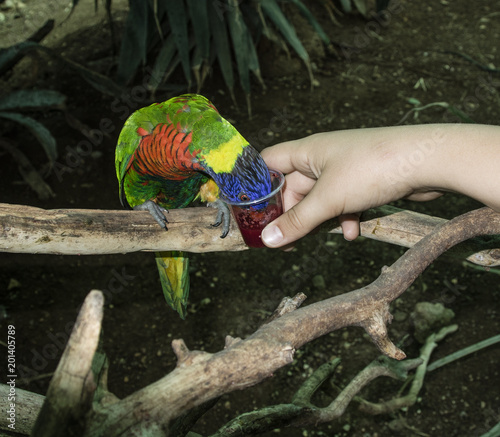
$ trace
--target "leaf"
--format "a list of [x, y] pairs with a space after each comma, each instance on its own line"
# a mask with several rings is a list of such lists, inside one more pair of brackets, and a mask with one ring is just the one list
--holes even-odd
[[26, 41], [4, 49], [0, 49], [0, 71], [4, 70], [20, 53], [27, 53], [30, 49], [37, 48], [38, 44], [36, 42]]
[[0, 100], [0, 111], [7, 111], [17, 109], [42, 109], [54, 107], [60, 109], [64, 109], [66, 96], [56, 91], [50, 90], [18, 90], [20, 91], [12, 92]]
[[307, 63], [309, 63], [309, 56], [296, 34], [295, 30], [291, 24], [286, 18], [277, 4], [275, 0], [262, 0], [262, 7], [267, 16], [269, 17], [280, 31], [289, 44], [293, 47], [297, 54]]
[[146, 62], [149, 21], [151, 13], [149, 2], [142, 0], [129, 0], [129, 10], [126, 21], [118, 60], [117, 79], [118, 83], [125, 84], [129, 82], [133, 77], [141, 62], [144, 64]]
[[89, 69], [78, 63], [59, 55], [50, 49], [39, 45], [39, 48], [46, 52], [76, 72], [95, 89], [103, 94], [115, 97], [121, 97], [124, 91], [122, 87], [112, 80], [105, 76], [95, 71]]
[[156, 12], [158, 20], [161, 23], [164, 19], [166, 15], [167, 11], [167, 4], [165, 1], [159, 0], [153, 0], [156, 4], [157, 12]]
[[[54, 28], [55, 22], [53, 19], [49, 19], [29, 37], [23, 42], [30, 42], [37, 43], [44, 39]], [[2, 62], [0, 68], [0, 76], [1, 76], [11, 69], [24, 57], [23, 53], [18, 51], [10, 52], [10, 55], [14, 55], [6, 62]], [[0, 53], [2, 54], [5, 52], [9, 53], [10, 47], [9, 49], [0, 49]], [[17, 45], [13, 47], [15, 51], [16, 49]]]
[[239, 2], [239, 7], [244, 18], [246, 24], [254, 41], [258, 41], [264, 31], [263, 26], [263, 22], [261, 18], [261, 8], [258, 2]]
[[283, 36], [296, 52], [303, 60], [308, 70], [308, 71], [312, 88], [313, 76], [309, 56], [296, 34], [296, 33], [293, 27], [286, 18], [277, 4], [275, 0], [262, 0], [261, 4], [263, 9], [266, 14], [281, 32]]
[[182, 65], [185, 77], [189, 84], [191, 81], [191, 75], [189, 55], [189, 40], [187, 28], [187, 17], [184, 5], [184, 1], [176, 0], [165, 0], [168, 19]]
[[248, 30], [244, 22], [237, 0], [229, 0], [228, 17], [229, 28], [237, 65], [241, 85], [246, 94], [250, 94], [251, 89], [250, 85], [249, 70], [249, 57], [247, 39]]
[[158, 86], [162, 83], [166, 72], [172, 64], [172, 60], [176, 52], [176, 48], [174, 38], [172, 34], [166, 39], [156, 59], [153, 67], [152, 76], [149, 82], [149, 88], [153, 94], [157, 90]]
[[210, 30], [207, 5], [207, 1], [191, 0], [187, 0], [187, 1], [192, 28], [194, 33], [197, 47], [204, 62], [208, 62], [210, 51]]
[[197, 93], [200, 93], [201, 88], [203, 84], [205, 78], [204, 69], [202, 74], [202, 67], [206, 64], [202, 56], [201, 57], [201, 52], [197, 44], [194, 49], [192, 58], [191, 63], [192, 69], [197, 85]]
[[5, 112], [0, 112], [0, 117], [8, 119], [21, 124], [30, 130], [30, 131], [38, 140], [44, 149], [46, 154], [49, 159], [51, 166], [58, 157], [56, 140], [55, 139], [47, 128], [37, 121], [29, 117], [17, 113]]
[[304, 4], [299, 0], [291, 0], [299, 9], [300, 11], [306, 18], [313, 27], [325, 44], [330, 44], [330, 41], [328, 37], [321, 26], [315, 18], [314, 16]]
[[259, 16], [261, 20], [263, 28], [263, 33], [268, 39], [276, 44], [285, 52], [288, 59], [290, 59], [290, 52], [287, 45], [283, 39], [275, 32], [273, 28], [267, 25], [265, 17], [262, 11], [259, 7]]
[[45, 200], [55, 195], [51, 188], [43, 179], [39, 173], [34, 167], [24, 153], [17, 148], [6, 141], [0, 140], [0, 146], [10, 153], [16, 162], [17, 162], [19, 171], [24, 180], [38, 195], [40, 199]]
[[230, 92], [232, 100], [236, 104], [233, 88], [234, 88], [234, 79], [232, 61], [228, 35], [225, 21], [221, 18], [214, 2], [208, 10], [208, 13], [210, 25], [212, 31], [214, 50], [217, 55], [218, 60], [224, 80]]
[[160, 38], [162, 42], [163, 40], [163, 34], [160, 22], [159, 11], [158, 4], [158, 0], [153, 0], [153, 16], [158, 33], [158, 34]]
[[342, 8], [345, 13], [351, 13], [352, 11], [352, 9], [351, 0], [340, 0], [340, 3]]
[[452, 105], [449, 105], [447, 108], [448, 111], [453, 114], [457, 116], [465, 122], [468, 123], [475, 123], [475, 121], [471, 119], [468, 115], [456, 107]]
[[266, 87], [261, 74], [259, 61], [257, 53], [254, 44], [249, 32], [246, 36], [248, 50], [249, 60], [249, 69], [253, 72], [264, 90], [266, 89]]
[[365, 17], [367, 16], [367, 12], [368, 10], [366, 2], [366, 0], [353, 0], [353, 2], [355, 5], [358, 11]]

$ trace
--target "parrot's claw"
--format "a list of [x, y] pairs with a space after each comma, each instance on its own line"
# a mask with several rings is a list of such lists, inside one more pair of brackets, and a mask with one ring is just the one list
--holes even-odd
[[222, 224], [222, 229], [221, 238], [225, 238], [230, 230], [230, 213], [229, 208], [226, 203], [225, 203], [219, 199], [215, 201], [208, 204], [208, 206], [214, 207], [218, 210], [216, 220], [217, 221], [211, 225], [216, 228]]
[[136, 205], [133, 209], [135, 210], [148, 211], [156, 221], [163, 229], [168, 230], [167, 226], [168, 222], [166, 218], [163, 213], [166, 212], [168, 213], [168, 210], [160, 206], [151, 200], [148, 200], [142, 204]]

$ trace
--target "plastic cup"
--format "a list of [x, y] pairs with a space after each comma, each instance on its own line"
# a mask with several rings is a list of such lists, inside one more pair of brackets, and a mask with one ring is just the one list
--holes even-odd
[[270, 169], [271, 185], [271, 192], [266, 196], [255, 200], [243, 202], [226, 202], [230, 207], [233, 215], [238, 225], [243, 238], [245, 242], [249, 247], [258, 248], [266, 247], [261, 239], [261, 233], [265, 226], [283, 214], [282, 191], [285, 179], [283, 174], [278, 171]]

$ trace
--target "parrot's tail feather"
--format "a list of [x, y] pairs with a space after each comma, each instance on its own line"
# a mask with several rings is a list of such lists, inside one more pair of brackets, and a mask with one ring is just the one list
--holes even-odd
[[174, 251], [168, 252], [157, 252], [155, 255], [161, 283], [164, 295], [167, 302], [173, 309], [177, 311], [183, 320], [186, 315], [186, 309], [189, 292], [189, 261], [187, 256], [182, 252]]

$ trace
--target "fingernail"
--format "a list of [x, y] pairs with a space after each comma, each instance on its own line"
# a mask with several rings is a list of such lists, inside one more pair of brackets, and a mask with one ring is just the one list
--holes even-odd
[[266, 245], [273, 246], [275, 246], [279, 244], [283, 239], [283, 235], [281, 231], [278, 227], [273, 225], [273, 226], [266, 227], [262, 232], [261, 237], [263, 241]]

